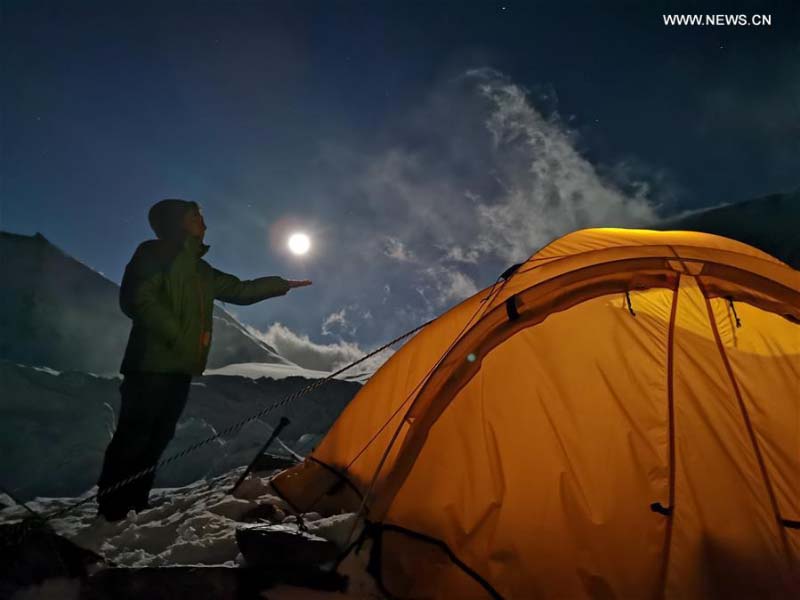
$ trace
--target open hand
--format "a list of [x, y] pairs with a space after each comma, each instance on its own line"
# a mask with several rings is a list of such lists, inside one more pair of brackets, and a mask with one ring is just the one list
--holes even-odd
[[308, 286], [312, 285], [312, 281], [308, 280], [287, 280], [290, 289]]

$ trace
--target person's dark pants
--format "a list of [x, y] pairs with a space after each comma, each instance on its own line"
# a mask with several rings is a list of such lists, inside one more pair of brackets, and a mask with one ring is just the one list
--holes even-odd
[[120, 387], [121, 405], [117, 426], [112, 439], [107, 448], [98, 486], [99, 513], [109, 520], [123, 519], [131, 509], [138, 511], [147, 508], [149, 495], [155, 476], [154, 472], [140, 478], [112, 492], [102, 493], [106, 488], [157, 463], [174, 434], [176, 425], [187, 401], [191, 380], [191, 375], [152, 373], [132, 373], [126, 375]]

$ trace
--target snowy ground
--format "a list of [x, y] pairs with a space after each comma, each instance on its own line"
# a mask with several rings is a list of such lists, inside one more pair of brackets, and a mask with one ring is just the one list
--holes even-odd
[[[202, 480], [183, 487], [155, 489], [151, 495], [152, 508], [139, 514], [131, 512], [128, 518], [118, 523], [109, 523], [95, 516], [97, 507], [95, 502], [89, 502], [62, 518], [50, 522], [56, 532], [114, 562], [117, 566], [134, 567], [150, 567], [204, 565], [236, 567], [245, 564], [235, 541], [235, 529], [244, 522], [253, 520], [247, 514], [258, 507], [262, 512], [267, 505], [274, 507], [274, 514], [261, 522], [284, 523], [295, 528], [296, 519], [282, 500], [272, 494], [267, 477], [251, 477], [236, 491], [236, 498], [226, 493], [242, 472], [241, 468], [209, 480]], [[359, 533], [354, 515], [341, 515], [327, 518], [311, 513], [303, 517], [309, 533], [332, 541], [342, 548], [347, 547], [347, 540]], [[350, 577], [347, 598], [383, 598], [372, 579], [365, 571], [368, 553], [366, 549], [358, 554], [352, 554], [340, 565], [339, 572]], [[318, 592], [284, 585], [270, 590], [268, 598], [341, 598], [342, 594]], [[29, 508], [46, 515], [75, 502], [80, 498], [38, 498], [28, 503]], [[0, 523], [12, 522], [27, 516], [25, 509], [19, 506], [11, 506], [0, 510]], [[31, 590], [19, 598], [54, 597], [45, 592], [56, 584], [50, 582], [38, 590]], [[75, 584], [65, 585], [62, 581], [55, 597], [71, 597], [65, 590], [75, 589], [72, 596], [77, 598]], [[0, 502], [8, 504], [8, 498], [0, 498]]]

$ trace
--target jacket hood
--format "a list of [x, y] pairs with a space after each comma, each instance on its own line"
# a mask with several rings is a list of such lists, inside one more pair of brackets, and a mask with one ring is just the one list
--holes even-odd
[[196, 202], [177, 199], [166, 199], [158, 202], [149, 209], [148, 218], [151, 227], [159, 239], [178, 242], [182, 242], [187, 236], [182, 224], [184, 216], [188, 211], [199, 209]]

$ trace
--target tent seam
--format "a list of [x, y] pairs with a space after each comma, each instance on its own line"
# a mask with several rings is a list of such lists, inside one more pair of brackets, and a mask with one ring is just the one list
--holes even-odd
[[674, 515], [675, 491], [675, 456], [674, 369], [674, 335], [680, 286], [681, 274], [679, 273], [677, 278], [673, 296], [668, 329], [667, 348], [667, 392], [668, 414], [668, 460], [669, 466], [668, 489], [668, 503], [669, 511], [665, 534], [662, 565], [659, 584], [661, 598], [665, 598], [668, 570], [670, 557]]

